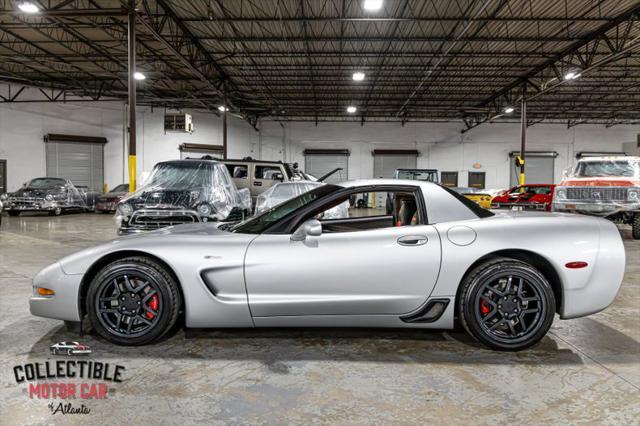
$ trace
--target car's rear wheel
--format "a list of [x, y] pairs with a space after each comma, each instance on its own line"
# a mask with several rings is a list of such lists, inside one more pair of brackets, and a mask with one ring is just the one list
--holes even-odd
[[537, 343], [545, 336], [553, 321], [555, 310], [555, 299], [551, 285], [542, 273], [528, 263], [508, 258], [498, 258], [481, 264], [468, 274], [462, 284], [460, 297], [458, 301], [458, 310], [461, 321], [467, 331], [480, 342], [493, 349], [512, 351], [525, 349]]
[[148, 258], [142, 257], [129, 257], [109, 264], [102, 269], [90, 283], [86, 299], [88, 316], [95, 330], [104, 338], [114, 343], [124, 345], [142, 345], [160, 338], [175, 325], [182, 302], [177, 282], [165, 267]]

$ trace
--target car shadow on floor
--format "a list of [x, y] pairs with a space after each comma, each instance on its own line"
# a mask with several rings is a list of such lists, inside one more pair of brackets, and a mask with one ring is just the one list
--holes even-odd
[[[557, 339], [547, 336], [535, 347], [519, 352], [499, 352], [486, 349], [461, 330], [443, 332], [428, 330], [344, 328], [274, 328], [252, 329], [177, 329], [163, 339], [151, 345], [131, 347], [113, 345], [91, 331], [81, 336], [67, 330], [63, 325], [53, 329], [34, 344], [28, 354], [30, 358], [41, 358], [49, 355], [49, 346], [60, 341], [77, 341], [90, 345], [93, 351], [91, 357], [102, 359], [118, 359], [147, 358], [151, 359], [260, 361], [268, 366], [280, 366], [292, 361], [355, 361], [401, 363], [489, 364], [509, 364], [558, 365], [583, 364], [583, 358], [578, 351], [564, 344], [558, 347]], [[585, 319], [594, 333], [589, 343], [600, 353], [608, 347], [616, 348], [615, 352], [602, 354], [612, 362], [629, 363], [635, 360], [627, 354], [637, 354], [640, 350], [640, 344], [630, 337], [594, 320]]]

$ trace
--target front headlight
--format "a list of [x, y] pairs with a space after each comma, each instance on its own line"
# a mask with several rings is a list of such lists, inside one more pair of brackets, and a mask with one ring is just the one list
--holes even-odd
[[2, 193], [4, 194], [0, 195], [0, 201], [4, 201], [8, 198], [8, 194], [6, 193]]
[[206, 204], [202, 204], [198, 206], [197, 210], [200, 215], [204, 217], [207, 217], [211, 215], [212, 211], [212, 209], [210, 205]]
[[635, 188], [633, 189], [629, 189], [627, 195], [628, 200], [631, 201], [639, 201], [640, 199], [640, 189]]
[[132, 214], [133, 210], [133, 209], [130, 205], [126, 203], [122, 203], [117, 208], [119, 215], [124, 216], [128, 216]]
[[566, 195], [567, 195], [566, 189], [556, 189], [555, 194], [555, 198], [558, 199], [566, 199]]
[[45, 196], [45, 200], [48, 201], [53, 201], [54, 199], [53, 195], [52, 194], [48, 194]]

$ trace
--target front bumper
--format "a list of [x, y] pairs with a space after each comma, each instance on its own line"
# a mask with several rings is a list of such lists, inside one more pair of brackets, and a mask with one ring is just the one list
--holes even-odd
[[100, 202], [100, 201], [96, 203], [95, 208], [96, 211], [105, 212], [116, 212], [117, 202]]
[[492, 203], [491, 208], [494, 209], [510, 209], [514, 207], [523, 209], [528, 210], [545, 210], [548, 204], [540, 203]]
[[[81, 313], [79, 301], [80, 287], [82, 279], [82, 274], [66, 275], [58, 261], [39, 272], [33, 279], [33, 294], [29, 300], [30, 311], [32, 315], [43, 317], [76, 322], [81, 320]], [[56, 295], [50, 296], [41, 296], [37, 294], [36, 287], [42, 287], [50, 289], [54, 291]]]
[[552, 204], [552, 211], [556, 212], [575, 213], [598, 216], [608, 216], [623, 211], [640, 211], [640, 203], [617, 202], [615, 203], [590, 201], [570, 200], [565, 201], [554, 201]]

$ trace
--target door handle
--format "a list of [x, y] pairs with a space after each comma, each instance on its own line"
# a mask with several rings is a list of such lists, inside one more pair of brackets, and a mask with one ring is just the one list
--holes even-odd
[[397, 242], [401, 245], [406, 246], [415, 246], [422, 245], [426, 244], [428, 240], [427, 236], [423, 235], [405, 235], [407, 236], [402, 236], [398, 238]]
[[255, 186], [262, 186], [262, 182], [256, 181], [254, 181], [253, 184]]

